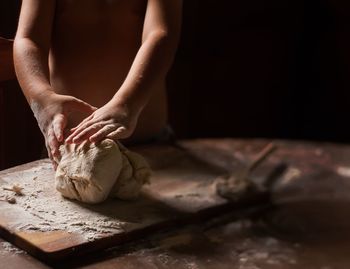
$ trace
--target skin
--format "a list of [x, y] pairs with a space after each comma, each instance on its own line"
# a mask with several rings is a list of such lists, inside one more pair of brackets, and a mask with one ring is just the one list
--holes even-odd
[[80, 143], [87, 139], [94, 143], [108, 137], [115, 140], [124, 139], [128, 143], [147, 139], [158, 133], [165, 127], [167, 120], [167, 112], [165, 86], [165, 78], [174, 56], [180, 32], [182, 1], [176, 0], [23, 0], [18, 29], [14, 44], [14, 57], [16, 73], [23, 91], [33, 111], [46, 142], [49, 156], [52, 160], [59, 158], [59, 145], [63, 143]]

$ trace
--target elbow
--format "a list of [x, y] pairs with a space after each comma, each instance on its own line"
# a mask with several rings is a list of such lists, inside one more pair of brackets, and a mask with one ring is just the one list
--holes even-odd
[[24, 52], [32, 50], [39, 50], [46, 54], [48, 54], [49, 50], [49, 46], [45, 44], [41, 44], [41, 43], [36, 41], [31, 38], [28, 37], [16, 36], [14, 40], [14, 45], [13, 50], [14, 48], [14, 57], [16, 57], [16, 54], [21, 54], [21, 52]]
[[17, 37], [14, 39], [13, 48], [13, 55], [15, 63], [15, 66], [17, 61], [20, 58], [24, 51], [27, 51], [30, 46], [28, 40], [27, 40], [24, 38], [15, 36]]
[[14, 46], [18, 48], [21, 48], [29, 45], [30, 44], [36, 43], [34, 41], [34, 40], [28, 37], [27, 37], [16, 35], [14, 41]]
[[16, 36], [16, 38], [14, 40], [13, 49], [14, 53], [14, 57], [24, 51], [26, 51], [30, 48], [33, 47], [33, 43], [34, 44], [30, 39]]
[[156, 32], [155, 30], [153, 34], [155, 37], [156, 38], [160, 40], [166, 40], [170, 38], [170, 35], [168, 31], [166, 30], [157, 30]]
[[145, 37], [144, 42], [146, 42], [148, 41], [153, 43], [154, 42], [160, 45], [169, 45], [172, 43], [172, 39], [173, 39], [171, 35], [167, 30], [160, 29], [158, 30], [154, 30], [152, 31]]
[[150, 32], [145, 39], [144, 43], [154, 44], [153, 45], [160, 53], [164, 54], [165, 59], [166, 58], [168, 57], [172, 58], [175, 53], [177, 46], [178, 41], [178, 37], [175, 35], [166, 30], [155, 30], [151, 32]]
[[35, 43], [32, 39], [24, 37], [20, 37], [16, 36], [14, 40], [14, 50], [22, 49], [25, 48], [30, 47], [34, 45], [35, 45]]

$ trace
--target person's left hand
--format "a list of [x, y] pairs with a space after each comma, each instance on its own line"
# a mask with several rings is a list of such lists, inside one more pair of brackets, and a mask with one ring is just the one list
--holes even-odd
[[115, 140], [127, 138], [134, 132], [136, 126], [137, 120], [137, 115], [132, 115], [129, 108], [125, 105], [117, 105], [111, 102], [110, 102], [98, 109], [85, 119], [77, 126], [71, 129], [71, 134], [67, 137], [66, 142], [69, 143], [74, 143], [78, 144], [88, 139], [91, 142], [97, 142], [102, 140], [105, 138], [109, 138]]

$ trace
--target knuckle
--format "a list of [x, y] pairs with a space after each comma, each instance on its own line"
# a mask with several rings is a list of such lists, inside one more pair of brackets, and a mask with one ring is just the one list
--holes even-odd
[[57, 144], [55, 139], [53, 138], [49, 140], [49, 144], [51, 148], [55, 148]]
[[102, 123], [97, 123], [91, 126], [92, 131], [93, 130], [100, 129], [104, 126], [103, 125]]
[[116, 127], [113, 125], [106, 125], [105, 129], [108, 133], [109, 132], [115, 129]]

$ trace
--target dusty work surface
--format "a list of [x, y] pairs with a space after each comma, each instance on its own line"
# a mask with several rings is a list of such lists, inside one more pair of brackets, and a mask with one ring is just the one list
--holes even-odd
[[[150, 232], [156, 232], [162, 228], [174, 225], [178, 222], [187, 223], [191, 221], [193, 217], [205, 215], [211, 212], [217, 214], [228, 204], [226, 200], [216, 195], [215, 188], [215, 181], [220, 175], [224, 175], [227, 171], [203, 161], [196, 157], [190, 149], [163, 145], [164, 146], [150, 146], [138, 149], [148, 160], [154, 171], [150, 185], [144, 187], [141, 197], [134, 201], [124, 201], [113, 199], [98, 205], [88, 205], [63, 198], [54, 188], [54, 172], [49, 160], [41, 160], [0, 172], [0, 226], [3, 236], [9, 240], [35, 256], [45, 260], [56, 260], [65, 258], [74, 254], [100, 249], [119, 244], [132, 239], [139, 238]], [[12, 192], [11, 188], [19, 189], [20, 193]]]
[[[0, 225], [6, 237], [6, 231], [14, 237], [8, 237], [25, 249], [42, 258], [63, 258], [76, 251], [96, 249], [128, 240], [131, 233], [155, 226], [160, 226], [183, 216], [225, 203], [223, 199], [217, 197], [211, 185], [220, 172], [190, 157], [189, 153], [177, 148], [164, 146], [159, 148], [144, 148], [142, 154], [146, 156], [154, 169], [154, 174], [151, 179], [151, 185], [145, 187], [141, 197], [135, 201], [124, 201], [113, 199], [98, 205], [88, 205], [63, 198], [54, 188], [54, 174], [49, 160], [41, 160], [1, 172], [0, 176], [1, 200], [9, 199], [9, 195], [17, 201], [13, 204], [2, 201], [0, 205]], [[14, 186], [21, 186], [23, 195], [15, 195], [9, 190]], [[154, 152], [158, 153], [155, 159], [150, 156]]]
[[[278, 142], [281, 148], [271, 159], [254, 173], [253, 178], [256, 182], [263, 181], [270, 168], [283, 163], [287, 164], [287, 169], [284, 175], [271, 186], [274, 206], [267, 210], [247, 208], [219, 217], [173, 231], [145, 237], [143, 241], [99, 252], [82, 260], [74, 260], [68, 263], [56, 263], [54, 267], [69, 268], [224, 268], [264, 268], [268, 269], [279, 268], [328, 268], [349, 268], [350, 264], [349, 250], [350, 200], [350, 147], [341, 145], [300, 143], [296, 142]], [[224, 171], [233, 171], [249, 160], [267, 142], [263, 141], [245, 141], [226, 139], [228, 140], [200, 140], [183, 142], [182, 144], [202, 170], [207, 166], [198, 164], [210, 161], [210, 165], [206, 169], [211, 179]], [[4, 242], [0, 242], [0, 264], [7, 264], [6, 268], [17, 268], [22, 265], [26, 268], [47, 268], [42, 264]], [[158, 166], [154, 163], [157, 169], [165, 171], [176, 158], [179, 162], [179, 168], [185, 174], [188, 167], [181, 169], [183, 163], [182, 153], [171, 161], [167, 160]], [[148, 158], [155, 160], [155, 156], [163, 154], [168, 150], [164, 149], [152, 152]], [[186, 194], [198, 199], [198, 195]], [[176, 194], [178, 198], [183, 198], [182, 194]], [[196, 206], [188, 208], [193, 211]]]

